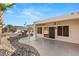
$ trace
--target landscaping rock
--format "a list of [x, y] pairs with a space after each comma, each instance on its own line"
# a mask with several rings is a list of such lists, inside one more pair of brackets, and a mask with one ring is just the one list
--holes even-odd
[[16, 47], [16, 51], [12, 53], [11, 57], [12, 56], [39, 56], [40, 55], [36, 49], [34, 47], [24, 44], [17, 42], [22, 38], [24, 37], [22, 37], [18, 35], [19, 36], [14, 37], [10, 37], [8, 40], [11, 42], [12, 46], [14, 46], [15, 49]]

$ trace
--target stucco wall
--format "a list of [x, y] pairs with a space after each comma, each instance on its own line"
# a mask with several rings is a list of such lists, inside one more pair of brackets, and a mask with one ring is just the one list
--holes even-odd
[[69, 37], [59, 36], [56, 35], [56, 40], [66, 41], [67, 42], [78, 43], [79, 45], [79, 20], [74, 20], [70, 21], [65, 21], [59, 22], [58, 21], [59, 25], [64, 25], [62, 26], [67, 25], [69, 25]]
[[[65, 21], [56, 22], [56, 26], [53, 22], [45, 24], [41, 26], [43, 29], [42, 28], [43, 32], [42, 31], [43, 34], [37, 34], [37, 36], [43, 37], [44, 36], [43, 33], [44, 35], [45, 30], [44, 32], [44, 27], [54, 27], [68, 25], [69, 27], [69, 37], [59, 36], [57, 36], [57, 27], [55, 30], [55, 40], [59, 40], [67, 42], [78, 43], [79, 45], [79, 20], [75, 20], [77, 19], [73, 20], [69, 20]], [[37, 27], [39, 27], [38, 25]]]
[[49, 28], [48, 27], [44, 27], [44, 29], [43, 33], [45, 34], [49, 34]]
[[[49, 29], [47, 28], [45, 30], [45, 27], [52, 27], [54, 26], [54, 23], [52, 22], [49, 23], [36, 25], [36, 29], [39, 27], [42, 27], [42, 34], [38, 34], [37, 32], [37, 37], [44, 37], [44, 34], [49, 34]], [[36, 30], [36, 31], [37, 31], [38, 30]]]

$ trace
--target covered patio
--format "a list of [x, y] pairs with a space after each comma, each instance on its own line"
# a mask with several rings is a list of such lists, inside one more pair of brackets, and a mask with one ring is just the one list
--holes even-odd
[[38, 53], [39, 51], [40, 56], [79, 56], [79, 44], [70, 43], [56, 40], [51, 40], [44, 38], [40, 37], [42, 38], [37, 38], [37, 40], [31, 40], [35, 38], [31, 37], [30, 39], [30, 41], [28, 37], [26, 37], [21, 39], [20, 38], [19, 42], [22, 43], [32, 46], [37, 49]]

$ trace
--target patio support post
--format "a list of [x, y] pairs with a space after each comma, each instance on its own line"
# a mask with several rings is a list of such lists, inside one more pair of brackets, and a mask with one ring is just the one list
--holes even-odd
[[37, 38], [36, 28], [36, 24], [34, 22], [34, 40], [38, 39]]

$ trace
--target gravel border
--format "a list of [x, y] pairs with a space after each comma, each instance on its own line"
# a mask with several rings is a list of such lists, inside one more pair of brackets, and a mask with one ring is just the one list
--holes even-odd
[[14, 53], [13, 52], [11, 56], [40, 56], [40, 55], [36, 49], [34, 47], [21, 43], [17, 42], [22, 38], [24, 38], [22, 36], [18, 35], [14, 37], [11, 37], [8, 39], [12, 45], [12, 47], [13, 45], [15, 49], [16, 47], [16, 51]]

